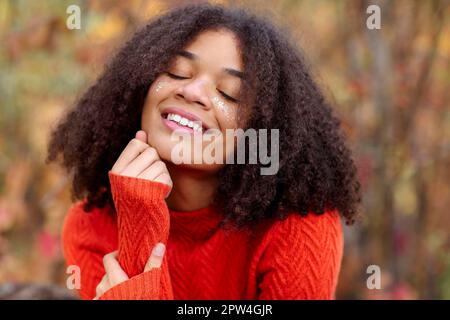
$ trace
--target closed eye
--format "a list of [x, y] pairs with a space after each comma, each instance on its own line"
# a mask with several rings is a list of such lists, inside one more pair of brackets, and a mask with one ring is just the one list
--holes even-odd
[[220, 94], [226, 99], [234, 103], [238, 103], [240, 101], [228, 95], [222, 91], [218, 89], [217, 89]]
[[[236, 103], [240, 102], [239, 101], [239, 100], [228, 95], [224, 92], [218, 89], [217, 89], [220, 94], [226, 99], [231, 102]], [[168, 72], [166, 72], [168, 76], [172, 78], [173, 79], [180, 80], [184, 80], [189, 79], [189, 77], [185, 77], [181, 76]]]
[[190, 78], [181, 76], [168, 72], [167, 71], [167, 75], [172, 78], [178, 80], [183, 80], [188, 79]]

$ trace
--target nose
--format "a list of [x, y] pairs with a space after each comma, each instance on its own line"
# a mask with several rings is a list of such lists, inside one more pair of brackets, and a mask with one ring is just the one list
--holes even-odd
[[197, 104], [201, 106], [206, 109], [210, 109], [211, 105], [210, 99], [208, 98], [207, 91], [207, 81], [204, 79], [195, 79], [184, 85], [179, 87], [176, 91], [177, 96], [184, 99], [189, 102]]

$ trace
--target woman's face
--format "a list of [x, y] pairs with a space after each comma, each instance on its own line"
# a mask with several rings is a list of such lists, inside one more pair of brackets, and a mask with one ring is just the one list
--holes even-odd
[[[184, 147], [199, 155], [223, 155], [223, 163], [228, 155], [234, 150], [234, 143], [225, 143], [225, 129], [238, 129], [237, 112], [243, 68], [237, 40], [232, 32], [225, 30], [214, 31], [210, 30], [200, 34], [174, 58], [166, 72], [159, 75], [149, 89], [143, 110], [141, 122], [142, 127], [147, 133], [149, 144], [157, 150], [161, 158], [167, 161], [174, 162], [172, 151], [180, 149], [180, 138], [174, 139], [174, 131], [183, 133]], [[193, 164], [194, 156], [192, 152], [192, 163], [182, 164], [198, 169], [215, 171], [221, 168], [224, 164], [208, 164], [204, 162]], [[201, 143], [196, 145], [193, 139], [200, 139]], [[222, 134], [213, 136], [209, 132]], [[217, 148], [215, 152], [210, 152], [213, 148]], [[187, 145], [189, 138], [191, 143]]]

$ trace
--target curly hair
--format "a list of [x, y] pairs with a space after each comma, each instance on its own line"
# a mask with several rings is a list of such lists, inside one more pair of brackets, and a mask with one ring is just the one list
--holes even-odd
[[114, 208], [108, 176], [109, 171], [129, 141], [140, 128], [140, 122], [143, 106], [149, 87], [160, 73], [165, 72], [173, 57], [202, 31], [224, 29], [231, 31], [237, 36], [246, 77], [242, 101], [251, 101], [245, 127], [254, 129], [279, 128], [279, 169], [276, 175], [260, 175], [260, 164], [226, 165], [219, 173], [220, 183], [214, 198], [214, 204], [224, 211], [224, 221], [232, 222], [237, 229], [269, 218], [284, 219], [290, 211], [304, 216], [311, 213], [320, 215], [329, 210], [336, 210], [344, 217], [347, 224], [354, 223], [360, 198], [356, 169], [337, 118], [314, 81], [302, 56], [291, 40], [274, 27], [267, 19], [254, 16], [243, 9], [235, 9], [209, 4], [187, 6], [175, 9], [150, 22], [132, 36], [106, 66], [105, 71], [58, 124], [51, 134], [46, 163], [54, 161], [62, 154], [62, 164], [72, 175], [72, 200], [85, 198], [84, 208], [88, 213], [94, 207], [102, 208], [107, 204]]

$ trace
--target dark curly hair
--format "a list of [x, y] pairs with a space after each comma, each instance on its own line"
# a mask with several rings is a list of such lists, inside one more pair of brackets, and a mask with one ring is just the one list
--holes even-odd
[[62, 164], [73, 176], [72, 200], [86, 198], [84, 209], [89, 212], [94, 207], [102, 208], [109, 203], [114, 210], [108, 173], [124, 148], [140, 128], [141, 113], [146, 95], [151, 84], [160, 73], [165, 72], [173, 57], [202, 31], [214, 29], [226, 29], [232, 31], [238, 38], [246, 78], [242, 101], [251, 102], [245, 127], [256, 129], [279, 128], [280, 146], [279, 170], [276, 175], [261, 175], [259, 164], [227, 165], [219, 172], [220, 184], [213, 202], [225, 212], [223, 222], [233, 222], [234, 226], [240, 228], [268, 218], [285, 218], [289, 212], [322, 214], [329, 210], [339, 210], [349, 225], [354, 222], [360, 197], [355, 165], [340, 128], [340, 122], [333, 114], [323, 95], [313, 80], [301, 55], [290, 39], [284, 36], [265, 19], [256, 17], [242, 9], [234, 9], [208, 4], [182, 6], [150, 22], [133, 36], [107, 65], [104, 72], [60, 122], [51, 134], [46, 162], [55, 161], [62, 152]]

